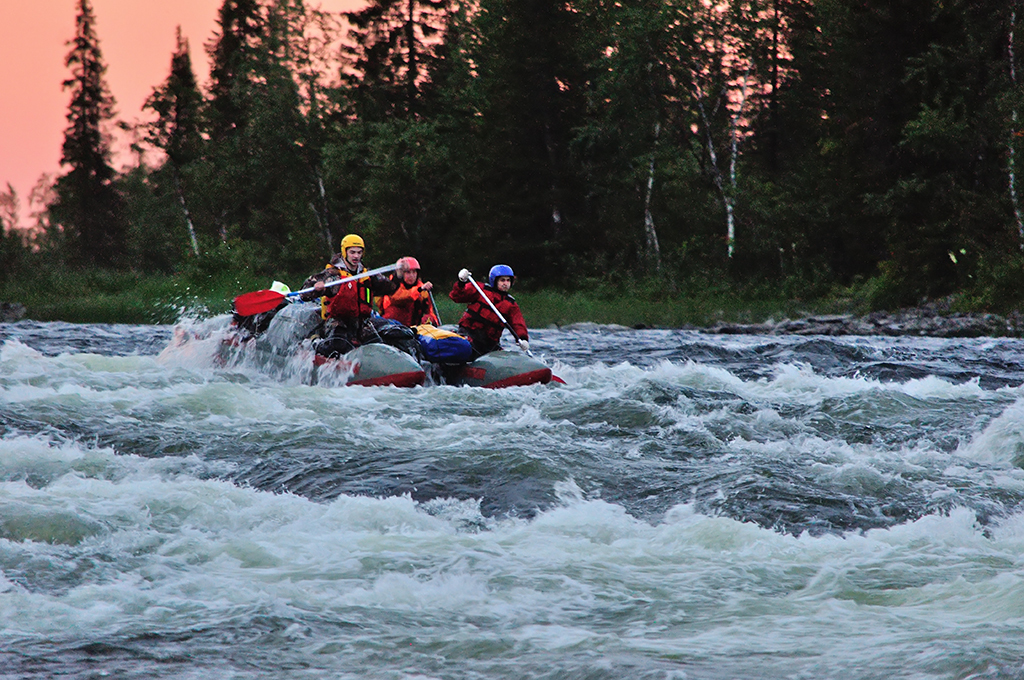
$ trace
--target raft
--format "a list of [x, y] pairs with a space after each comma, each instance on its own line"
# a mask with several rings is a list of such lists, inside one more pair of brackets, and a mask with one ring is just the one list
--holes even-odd
[[298, 302], [285, 305], [260, 319], [249, 318], [237, 319], [232, 331], [223, 340], [218, 351], [218, 360], [221, 365], [246, 362], [272, 374], [280, 375], [291, 371], [308, 372], [308, 383], [316, 384], [333, 378], [346, 385], [378, 386], [383, 385], [410, 387], [423, 384], [427, 372], [412, 356], [391, 346], [379, 343], [360, 346], [337, 358], [325, 357], [313, 351], [310, 338], [321, 324], [319, 304]]
[[473, 361], [464, 364], [446, 366], [440, 369], [445, 383], [451, 385], [491, 388], [499, 388], [537, 384], [546, 384], [552, 381], [552, 372], [550, 368], [534, 358], [523, 353], [500, 350], [484, 355]]
[[552, 379], [552, 369], [533, 357], [521, 352], [495, 351], [471, 361], [452, 363], [436, 363], [415, 358], [409, 353], [385, 343], [364, 344], [336, 358], [323, 356], [313, 351], [311, 338], [319, 329], [321, 321], [319, 304], [311, 302], [293, 302], [256, 317], [236, 318], [232, 332], [225, 337], [218, 354], [221, 365], [244, 361], [275, 374], [284, 374], [289, 371], [307, 371], [310, 384], [335, 382], [346, 385], [411, 387], [427, 383], [471, 387], [498, 388], [550, 383]]

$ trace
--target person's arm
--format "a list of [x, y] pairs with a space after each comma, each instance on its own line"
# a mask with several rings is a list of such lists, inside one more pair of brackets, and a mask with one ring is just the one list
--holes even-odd
[[384, 274], [378, 274], [370, 277], [368, 284], [374, 295], [378, 296], [393, 295], [398, 287], [398, 283], [389, 276]]
[[506, 315], [506, 319], [515, 331], [520, 340], [528, 341], [528, 330], [523, 316], [518, 303], [512, 302], [510, 306], [509, 313]]
[[479, 299], [479, 295], [473, 287], [468, 283], [456, 281], [451, 292], [449, 294], [449, 298], [453, 301], [459, 303], [468, 303], [473, 301]]
[[[333, 273], [330, 268], [326, 268], [310, 276], [306, 280], [302, 285], [300, 289], [312, 288], [318, 283], [327, 283]], [[322, 291], [312, 291], [303, 294], [298, 298], [303, 301], [310, 301], [315, 300], [325, 295], [332, 296], [335, 292], [329, 288]]]
[[400, 285], [392, 295], [388, 296], [390, 301], [390, 305], [403, 308], [412, 306], [420, 297], [414, 290]]

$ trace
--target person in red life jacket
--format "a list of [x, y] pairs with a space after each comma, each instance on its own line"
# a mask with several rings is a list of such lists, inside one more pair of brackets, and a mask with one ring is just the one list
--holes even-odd
[[[340, 252], [333, 255], [324, 269], [308, 277], [301, 286], [302, 289], [313, 288], [318, 281], [326, 284], [339, 279], [343, 276], [342, 271], [356, 272], [365, 248], [364, 240], [359, 236], [354, 234], [348, 234], [342, 240], [340, 246]], [[311, 301], [334, 295], [332, 288], [328, 288], [326, 293], [322, 290], [305, 293], [298, 297], [304, 301]], [[349, 248], [353, 248], [352, 255], [355, 264], [348, 263], [345, 258]]]
[[[363, 279], [356, 275], [367, 270], [362, 261], [365, 248], [363, 239], [354, 233], [342, 238], [340, 259], [336, 256], [324, 270], [310, 277], [303, 287], [309, 287], [310, 282], [315, 291], [307, 296], [321, 299], [321, 313], [325, 320], [323, 338], [314, 345], [317, 353], [332, 357], [342, 354], [359, 345], [382, 341], [374, 324], [369, 322], [373, 312], [372, 302], [374, 295], [382, 296], [392, 294], [398, 285], [388, 277], [380, 274]], [[345, 282], [332, 286], [325, 286], [331, 281], [353, 277], [353, 282]]]
[[423, 282], [420, 277], [420, 265], [414, 257], [403, 257], [397, 261], [398, 268], [396, 272], [397, 289], [394, 293], [381, 298], [381, 310], [384, 318], [395, 320], [407, 326], [413, 326], [423, 324], [440, 325], [434, 312], [430, 294], [433, 287], [431, 282]]
[[[468, 303], [466, 310], [459, 322], [459, 333], [469, 339], [476, 357], [501, 348], [500, 340], [505, 326], [470, 281], [470, 272], [463, 268], [459, 273], [459, 281], [455, 283], [449, 295], [450, 299], [458, 303]], [[508, 265], [498, 264], [490, 269], [487, 283], [481, 288], [483, 292], [512, 328], [524, 352], [528, 350], [528, 330], [519, 306], [509, 292], [515, 277], [512, 269]]]

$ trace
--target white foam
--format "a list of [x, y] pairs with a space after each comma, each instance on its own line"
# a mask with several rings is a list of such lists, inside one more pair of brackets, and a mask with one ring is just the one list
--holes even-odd
[[979, 434], [958, 452], [962, 456], [982, 463], [1013, 464], [1019, 465], [1024, 459], [1024, 399], [1018, 399], [1004, 409], [998, 417], [990, 421]]

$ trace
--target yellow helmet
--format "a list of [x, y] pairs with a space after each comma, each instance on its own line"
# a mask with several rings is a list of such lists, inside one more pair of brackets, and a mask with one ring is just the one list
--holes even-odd
[[357, 247], [365, 249], [364, 241], [361, 237], [355, 234], [348, 234], [342, 238], [340, 245], [341, 252], [343, 259], [347, 254], [347, 249], [351, 247]]

